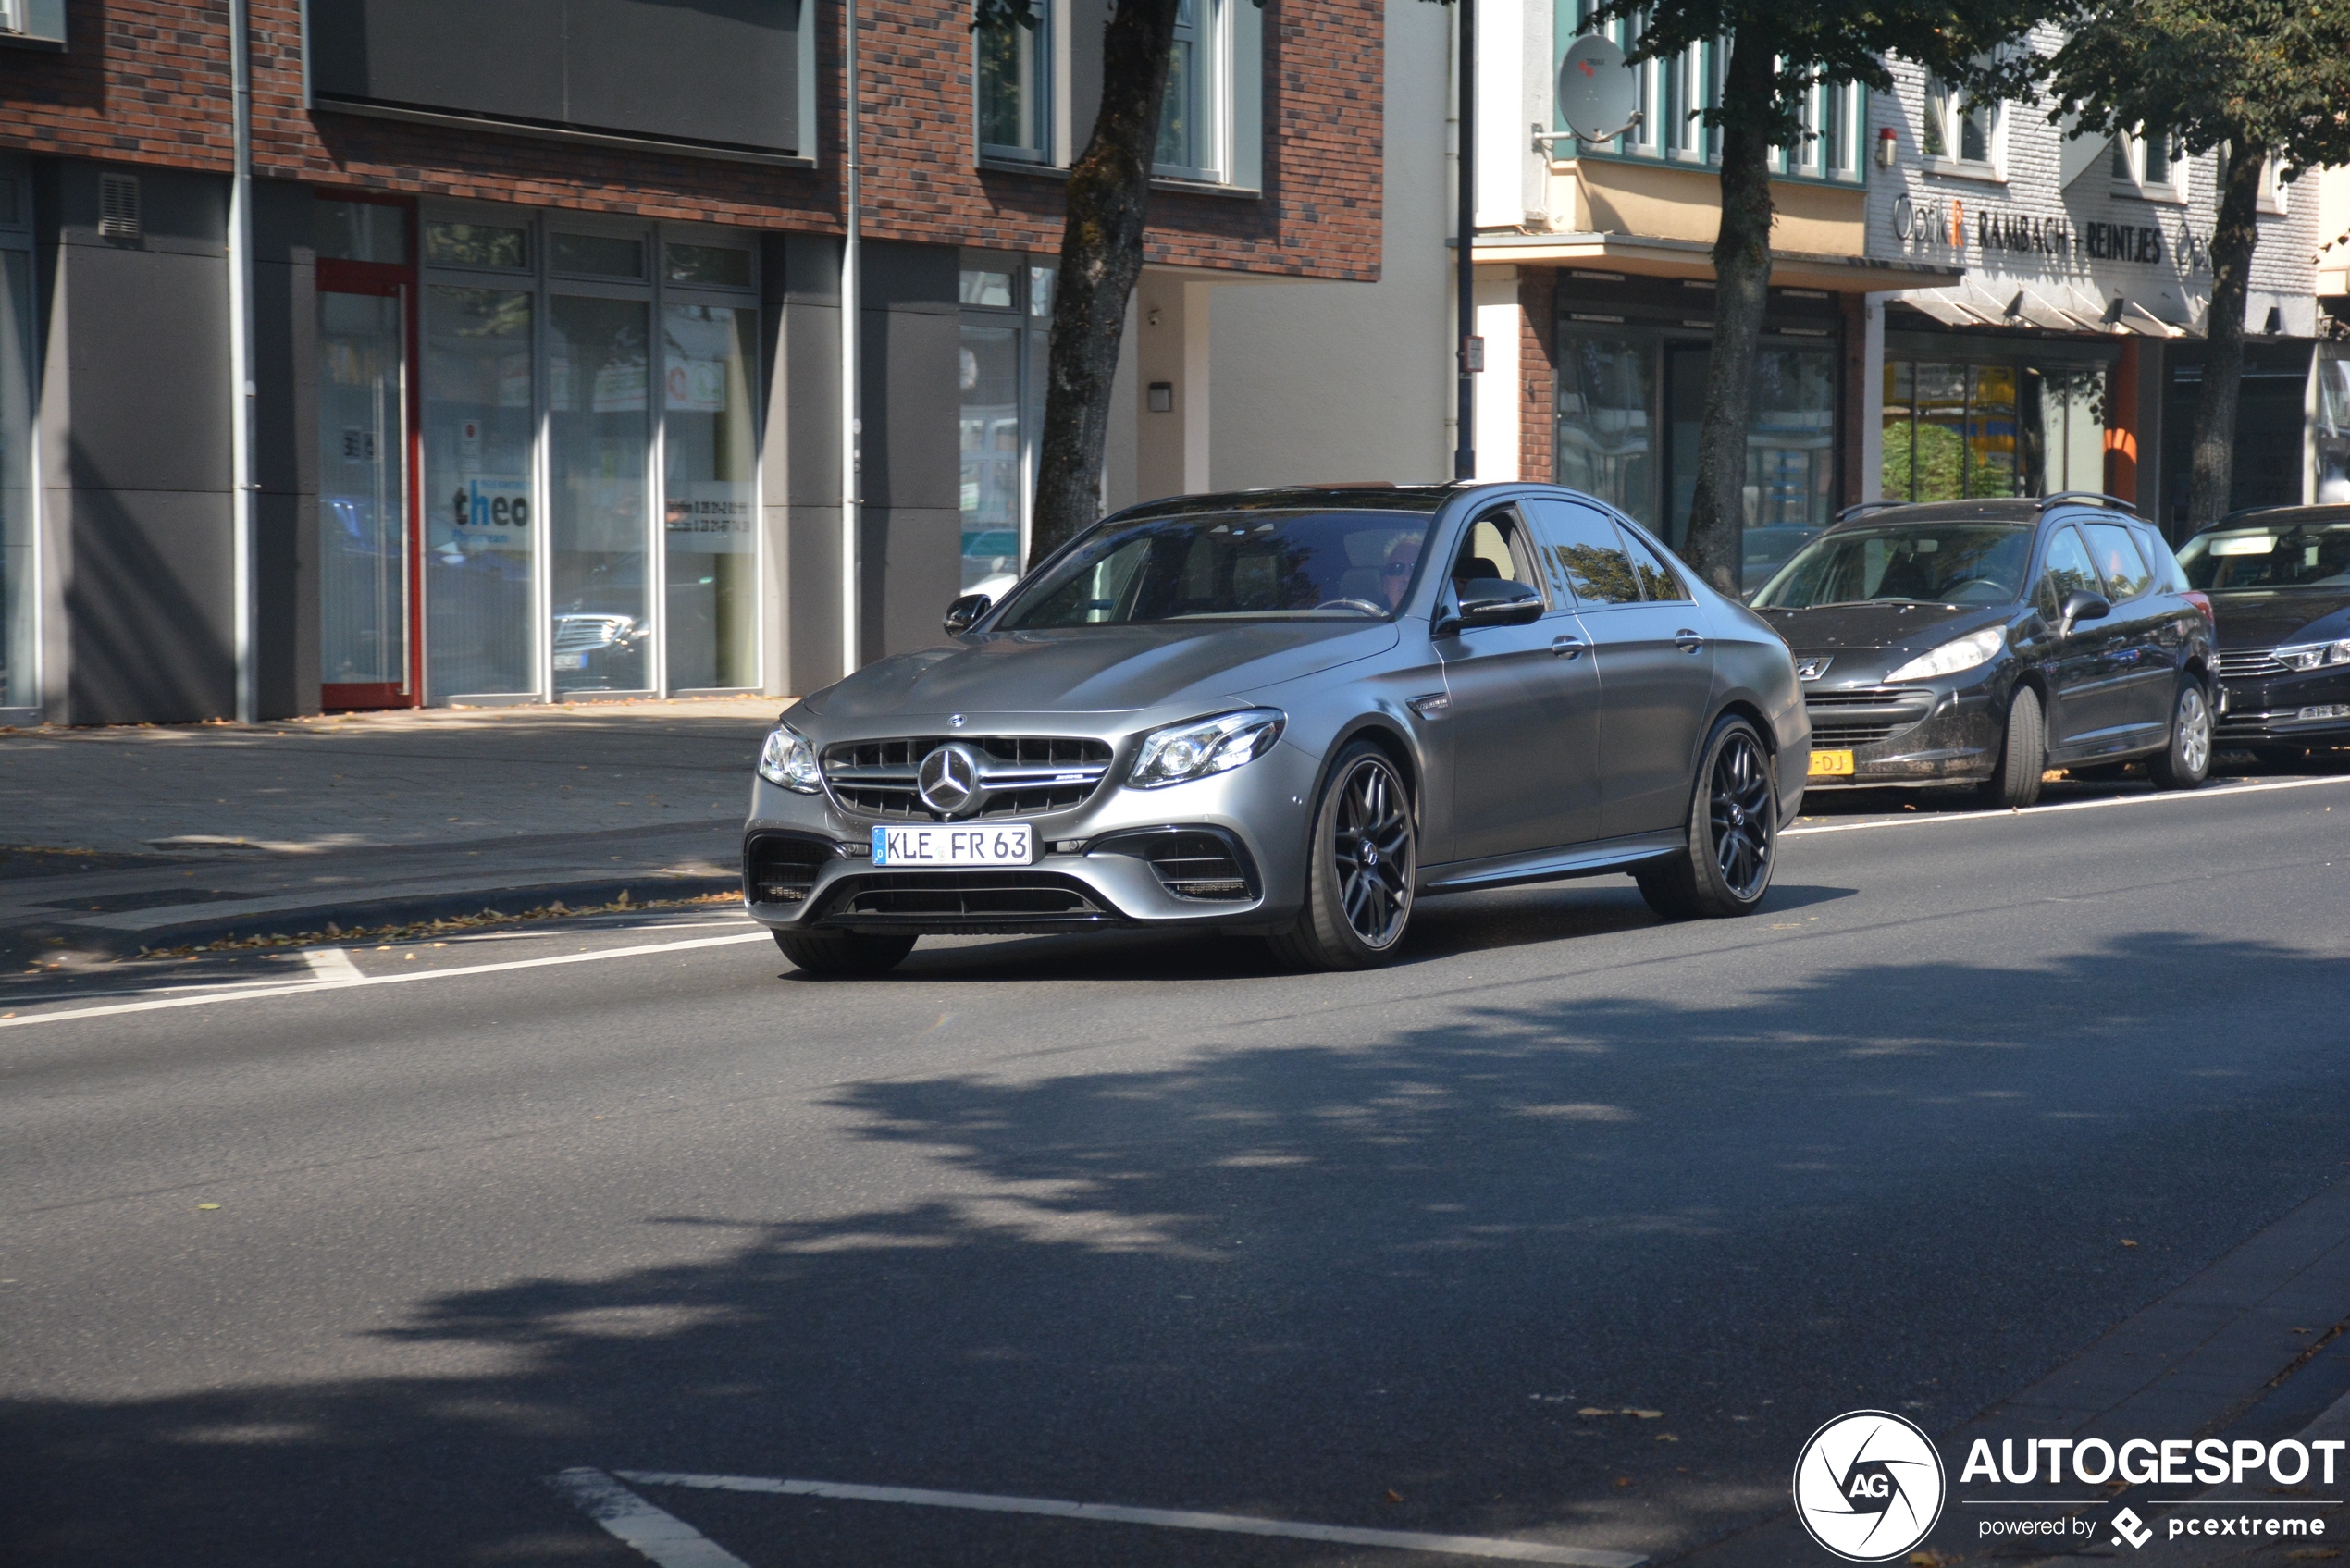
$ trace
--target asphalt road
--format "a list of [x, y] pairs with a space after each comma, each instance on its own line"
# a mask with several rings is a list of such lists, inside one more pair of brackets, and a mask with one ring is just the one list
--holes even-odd
[[[1367, 976], [1288, 976], [1243, 943], [1062, 939], [929, 943], [884, 982], [810, 982], [731, 921], [537, 933], [353, 953], [358, 974], [418, 980], [163, 1006], [188, 994], [0, 1002], [0, 1556], [14, 1564], [641, 1563], [548, 1479], [566, 1470], [800, 1478], [1528, 1541], [1664, 1561], [1781, 1509], [1798, 1446], [1828, 1415], [1875, 1404], [1943, 1431], [2043, 1374], [2350, 1169], [2349, 778], [2184, 797], [2084, 795], [2057, 810], [1817, 819], [1789, 839], [1766, 912], [1745, 921], [1660, 926], [1620, 878], [1428, 903], [1405, 961]], [[1338, 1541], [637, 1481], [634, 1488], [710, 1543], [662, 1546], [674, 1562], [774, 1564], [1414, 1563], [1461, 1560]]]

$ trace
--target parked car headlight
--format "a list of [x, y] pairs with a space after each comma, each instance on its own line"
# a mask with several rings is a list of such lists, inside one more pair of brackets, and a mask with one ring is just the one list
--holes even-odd
[[2350, 664], [2350, 639], [2331, 642], [2281, 647], [2274, 649], [2274, 657], [2290, 670], [2303, 672], [2331, 665]]
[[822, 780], [815, 749], [808, 740], [787, 727], [778, 726], [768, 735], [757, 768], [761, 776], [776, 784], [801, 794], [821, 793]]
[[1886, 678], [1893, 682], [1931, 678], [1957, 673], [1981, 665], [1998, 655], [2005, 641], [2004, 628], [1994, 626], [1982, 629], [1946, 643], [1906, 662]]
[[1285, 726], [1287, 717], [1280, 710], [1257, 708], [1159, 730], [1146, 735], [1128, 780], [1135, 787], [1151, 788], [1198, 779], [1236, 769], [1266, 753], [1276, 744]]

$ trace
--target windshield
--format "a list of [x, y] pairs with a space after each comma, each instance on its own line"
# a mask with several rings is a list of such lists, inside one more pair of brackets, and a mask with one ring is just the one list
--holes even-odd
[[2029, 526], [1973, 523], [1840, 530], [1817, 538], [1804, 548], [1753, 599], [1758, 609], [1798, 610], [1864, 602], [1921, 602], [1987, 605], [2019, 601], [2033, 534]]
[[2192, 588], [2214, 591], [2300, 587], [2350, 587], [2350, 520], [2323, 523], [2218, 529], [2195, 536], [2179, 552], [2179, 560]]
[[1194, 513], [1149, 518], [1100, 528], [1012, 600], [996, 629], [1013, 630], [1234, 617], [1389, 619], [1404, 599], [1433, 514], [1430, 511], [1315, 509]]

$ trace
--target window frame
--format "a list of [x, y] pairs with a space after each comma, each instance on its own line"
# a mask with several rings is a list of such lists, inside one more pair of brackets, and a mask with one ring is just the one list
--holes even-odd
[[[2003, 102], [1973, 100], [1956, 86], [1929, 74], [1922, 100], [1918, 136], [1922, 167], [1926, 172], [2004, 183], [2008, 180], [2007, 163], [2009, 118]], [[1965, 125], [1977, 115], [1984, 117], [1982, 126], [1986, 155], [1979, 159], [1963, 156]], [[1930, 139], [1940, 142], [1945, 151], [1936, 154], [1926, 150]]]
[[[2165, 130], [2149, 139], [2142, 128], [2137, 131], [2119, 131], [2113, 136], [2109, 166], [2109, 182], [2114, 194], [2145, 201], [2181, 205], [2187, 204], [2193, 160], [2177, 146], [2175, 134]], [[2164, 174], [2158, 180], [2148, 176], [2154, 142], [2160, 142], [2164, 154]], [[2120, 163], [2127, 171], [2126, 175], [2112, 169], [2111, 163]]]
[[[1054, 46], [1061, 10], [1059, 0], [1032, 0], [1037, 17], [1034, 27], [1027, 29], [1032, 53], [1028, 130], [1034, 138], [1033, 145], [989, 142], [983, 139], [988, 114], [981, 51], [985, 44], [979, 29], [972, 29], [972, 103], [974, 147], [981, 166], [996, 163], [1030, 166], [1050, 166], [1056, 163], [1056, 107], [1061, 52]], [[1017, 21], [1005, 24], [1020, 31]]]

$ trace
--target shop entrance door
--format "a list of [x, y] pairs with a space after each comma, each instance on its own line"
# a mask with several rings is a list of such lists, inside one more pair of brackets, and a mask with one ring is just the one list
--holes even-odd
[[322, 705], [329, 710], [412, 706], [416, 699], [410, 669], [412, 579], [406, 468], [405, 354], [408, 290], [403, 284], [352, 284], [318, 292], [319, 556]]

